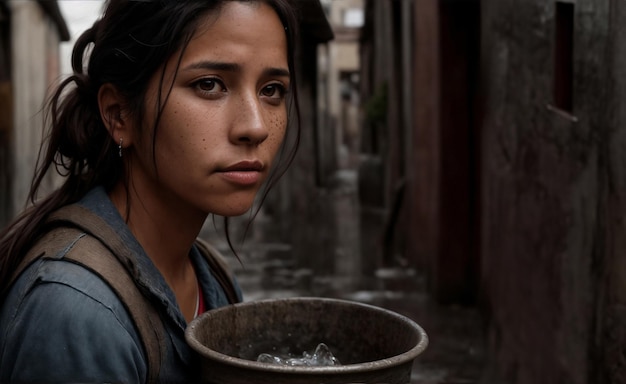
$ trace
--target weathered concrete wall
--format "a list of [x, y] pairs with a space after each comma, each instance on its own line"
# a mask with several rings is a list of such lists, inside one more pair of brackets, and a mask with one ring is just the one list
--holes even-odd
[[574, 17], [574, 74], [572, 115], [557, 113], [546, 106], [552, 102], [553, 58], [555, 2], [542, 0], [483, 0], [482, 5], [482, 76], [485, 104], [483, 133], [482, 287], [488, 306], [489, 355], [485, 383], [597, 383], [624, 382], [625, 313], [624, 308], [626, 270], [623, 265], [626, 235], [624, 229], [625, 134], [623, 101], [626, 96], [624, 34], [617, 20], [623, 20], [625, 7], [620, 0], [576, 0]]
[[6, 4], [0, 2], [0, 225], [7, 222], [12, 215], [12, 205], [10, 189], [11, 187], [11, 180], [10, 176], [12, 171], [10, 156], [11, 141], [10, 136], [12, 131], [13, 121], [13, 102], [11, 76], [11, 55], [10, 32], [10, 16], [8, 8]]
[[439, 135], [440, 119], [440, 88], [439, 23], [438, 0], [415, 1], [415, 38], [414, 95], [416, 105], [414, 111], [415, 131], [412, 138], [413, 153], [412, 158], [414, 166], [409, 168], [409, 188], [410, 230], [416, 241], [409, 242], [408, 252], [416, 265], [429, 270], [432, 257], [439, 253], [440, 221], [440, 156], [441, 139]]
[[479, 2], [470, 0], [463, 1], [447, 0], [419, 0], [414, 2], [415, 32], [413, 77], [408, 79], [414, 84], [412, 110], [414, 123], [411, 130], [406, 130], [404, 139], [411, 143], [411, 150], [407, 152], [407, 174], [408, 256], [412, 262], [427, 274], [429, 288], [434, 297], [441, 302], [472, 303], [476, 298], [477, 240], [478, 218], [476, 214], [478, 182], [476, 138], [480, 134], [475, 116], [479, 36]]
[[610, 6], [610, 16], [606, 25], [612, 26], [610, 39], [606, 48], [610, 54], [606, 61], [596, 66], [601, 68], [607, 65], [607, 91], [613, 93], [608, 101], [606, 139], [602, 148], [603, 160], [607, 165], [606, 170], [607, 184], [605, 188], [607, 197], [604, 222], [606, 229], [599, 242], [605, 246], [605, 252], [599, 256], [600, 262], [594, 260], [593, 269], [599, 282], [596, 293], [596, 327], [593, 342], [592, 356], [599, 361], [594, 377], [597, 382], [626, 383], [626, 352], [623, 347], [626, 343], [626, 256], [626, 223], [624, 219], [626, 212], [626, 104], [626, 28], [623, 23], [626, 17], [626, 3], [618, 0], [612, 0]]
[[36, 113], [41, 109], [46, 93], [47, 82], [46, 55], [46, 36], [49, 31], [44, 12], [35, 1], [11, 1], [9, 4], [11, 8], [13, 47], [12, 55], [13, 81], [17, 86], [13, 87], [14, 109], [13, 149], [12, 153], [13, 163], [13, 183], [12, 196], [14, 213], [20, 210], [24, 207], [36, 161], [38, 150], [41, 141], [43, 127], [41, 115]]
[[[59, 71], [59, 46], [60, 40], [57, 27], [36, 1], [10, 1], [12, 50], [12, 61], [13, 125], [11, 154], [12, 164], [12, 211], [9, 216], [19, 212], [25, 205], [37, 159], [40, 144], [43, 137], [43, 117], [41, 111], [51, 85], [58, 81]], [[59, 177], [51, 174], [44, 182], [41, 193], [45, 194], [55, 188], [59, 182]]]

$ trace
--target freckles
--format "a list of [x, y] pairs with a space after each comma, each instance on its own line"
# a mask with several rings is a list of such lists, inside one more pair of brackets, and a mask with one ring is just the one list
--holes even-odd
[[273, 143], [281, 143], [282, 139], [285, 128], [285, 119], [281, 118], [281, 116], [277, 114], [272, 114], [269, 119], [269, 124], [270, 134], [268, 140]]
[[272, 146], [279, 147], [283, 141], [286, 133], [287, 119], [281, 114], [272, 114], [269, 120], [270, 134], [267, 140]]
[[272, 130], [277, 131], [284, 131], [286, 127], [286, 125], [287, 119], [278, 114], [272, 114], [271, 118], [270, 119], [270, 125]]

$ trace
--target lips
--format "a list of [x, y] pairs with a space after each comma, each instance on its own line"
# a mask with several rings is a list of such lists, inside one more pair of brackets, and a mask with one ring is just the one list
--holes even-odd
[[219, 174], [229, 183], [244, 187], [251, 186], [258, 184], [261, 179], [263, 167], [262, 163], [258, 161], [243, 161], [219, 170]]
[[263, 164], [259, 161], [243, 161], [238, 163], [237, 163], [227, 167], [221, 170], [220, 172], [260, 172], [263, 168]]

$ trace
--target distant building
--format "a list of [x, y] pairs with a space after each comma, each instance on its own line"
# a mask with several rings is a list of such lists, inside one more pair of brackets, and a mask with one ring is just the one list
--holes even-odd
[[332, 248], [324, 256], [326, 269], [317, 271], [319, 275], [333, 275], [339, 289], [349, 289], [361, 284], [364, 260], [361, 250], [361, 230], [358, 220], [359, 207], [356, 198], [356, 172], [359, 162], [361, 128], [360, 109], [360, 69], [359, 40], [364, 20], [364, 0], [331, 0], [325, 2], [326, 13], [334, 34], [334, 39], [321, 48], [320, 82], [326, 86], [326, 104], [320, 103], [320, 108], [324, 107], [327, 114], [326, 129], [333, 133], [332, 139], [327, 142], [332, 151], [332, 167], [328, 167], [322, 184], [327, 190], [328, 198], [327, 205], [333, 209], [327, 211], [332, 217], [333, 226], [328, 226], [335, 232], [329, 238], [333, 239]]
[[336, 156], [339, 168], [354, 166], [359, 147], [360, 125], [358, 112], [360, 101], [359, 97], [360, 71], [359, 41], [361, 29], [364, 23], [364, 13], [363, 0], [334, 0], [325, 2], [325, 8], [335, 37], [322, 51], [321, 59], [323, 64], [320, 69], [320, 76], [324, 78], [328, 88], [327, 92], [328, 100], [327, 110], [330, 118], [329, 122], [335, 129]]
[[0, 2], [0, 223], [5, 223], [24, 207], [29, 189], [43, 133], [43, 117], [40, 112], [50, 86], [56, 82], [60, 74], [59, 42], [69, 40], [69, 32], [55, 0], [8, 0]]

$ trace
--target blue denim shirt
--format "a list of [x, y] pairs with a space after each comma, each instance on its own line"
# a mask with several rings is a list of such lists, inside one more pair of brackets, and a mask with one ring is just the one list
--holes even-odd
[[[147, 381], [147, 364], [140, 338], [124, 305], [106, 283], [85, 268], [60, 258], [53, 260], [38, 260], [28, 267], [14, 283], [0, 311], [0, 382], [39, 382], [80, 383], [107, 382], [140, 383]], [[161, 369], [160, 382], [191, 382], [199, 375], [199, 359], [185, 342], [184, 333], [186, 322], [178, 306], [173, 292], [132, 234], [102, 188], [95, 188], [81, 200], [80, 204], [97, 214], [116, 230], [137, 258], [139, 284], [148, 287], [153, 300], [161, 304], [158, 309], [165, 325], [167, 358]], [[194, 245], [190, 253], [205, 300], [205, 308], [212, 309], [229, 304], [226, 295], [212, 274], [208, 265]], [[241, 291], [237, 285], [238, 294], [241, 301]]]

